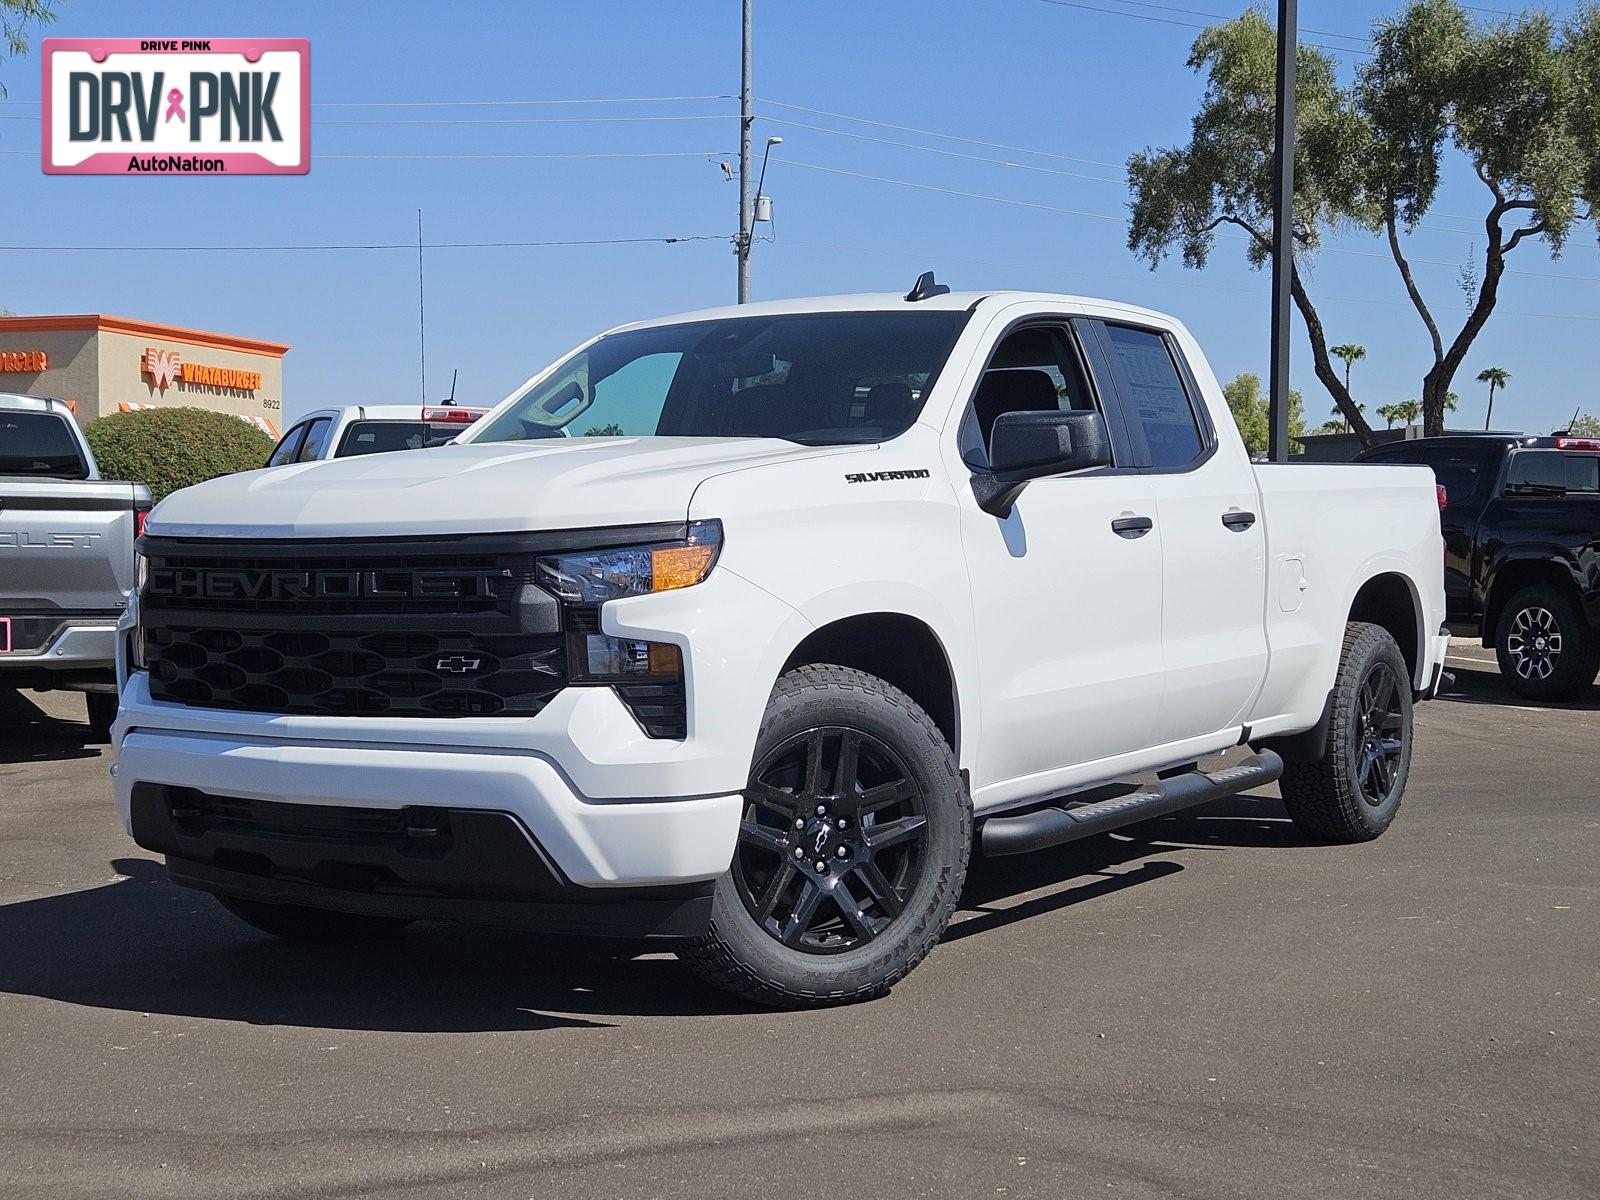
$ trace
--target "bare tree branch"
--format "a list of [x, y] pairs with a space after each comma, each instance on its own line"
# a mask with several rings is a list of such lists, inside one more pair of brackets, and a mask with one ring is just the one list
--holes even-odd
[[1386, 213], [1385, 226], [1390, 250], [1411, 300], [1426, 326], [1431, 337], [1435, 363], [1442, 359], [1444, 352], [1442, 336], [1437, 324], [1416, 283], [1408, 261], [1401, 248], [1398, 236], [1394, 206], [1391, 202]]
[[1372, 446], [1375, 440], [1373, 431], [1331, 362], [1323, 324], [1305, 289], [1296, 262], [1291, 272], [1291, 292], [1297, 308], [1303, 318], [1312, 349], [1314, 369], [1319, 380], [1333, 397], [1340, 412], [1357, 436], [1363, 448]]

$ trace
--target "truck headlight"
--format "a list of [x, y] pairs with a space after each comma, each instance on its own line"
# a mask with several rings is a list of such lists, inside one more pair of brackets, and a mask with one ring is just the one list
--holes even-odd
[[718, 520], [691, 523], [682, 539], [654, 544], [551, 555], [537, 560], [539, 584], [567, 604], [601, 604], [605, 601], [688, 587], [703, 581], [714, 566], [722, 545], [722, 527]]

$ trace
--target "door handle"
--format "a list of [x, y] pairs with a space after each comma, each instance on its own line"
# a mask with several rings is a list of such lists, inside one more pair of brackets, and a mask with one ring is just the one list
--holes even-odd
[[1115, 518], [1111, 523], [1111, 530], [1120, 537], [1130, 540], [1139, 538], [1150, 532], [1154, 524], [1152, 518], [1139, 516]]
[[1221, 515], [1222, 524], [1231, 531], [1242, 532], [1252, 527], [1256, 521], [1255, 513], [1231, 510]]

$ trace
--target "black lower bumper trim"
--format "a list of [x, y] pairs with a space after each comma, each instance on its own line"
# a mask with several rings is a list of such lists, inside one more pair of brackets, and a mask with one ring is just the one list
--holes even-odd
[[705, 932], [710, 914], [712, 883], [636, 888], [588, 888], [567, 881], [520, 820], [510, 813], [427, 806], [386, 809], [290, 804], [216, 795], [188, 788], [139, 783], [134, 789], [131, 808], [133, 837], [141, 847], [166, 855], [172, 881], [217, 894], [347, 912], [551, 932], [628, 937], [690, 938]]

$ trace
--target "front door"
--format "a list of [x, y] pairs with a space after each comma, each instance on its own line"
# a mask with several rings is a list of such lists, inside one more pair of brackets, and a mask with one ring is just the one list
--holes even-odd
[[[973, 760], [973, 788], [1045, 774], [1153, 745], [1162, 701], [1162, 532], [1150, 480], [1118, 462], [1117, 466], [1030, 482], [1004, 519], [980, 511], [968, 495], [962, 505], [963, 543], [971, 580], [983, 697], [982, 731]], [[1016, 327], [1000, 341], [972, 397], [958, 434], [963, 458], [974, 469], [986, 469], [989, 434], [996, 417], [1004, 411], [1100, 407], [1072, 332], [1063, 320]], [[1114, 455], [1128, 454], [1122, 430], [1112, 421]]]

